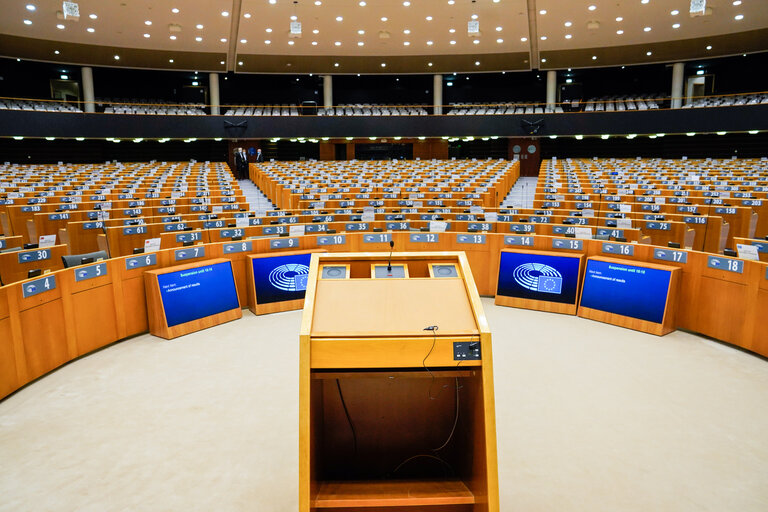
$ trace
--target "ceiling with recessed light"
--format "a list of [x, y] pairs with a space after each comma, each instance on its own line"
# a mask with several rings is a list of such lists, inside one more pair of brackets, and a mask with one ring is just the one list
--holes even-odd
[[267, 72], [387, 73], [545, 69], [665, 62], [768, 50], [768, 2], [764, 0], [708, 0], [705, 16], [689, 15], [690, 0], [212, 0], [79, 0], [79, 20], [63, 19], [62, 2], [46, 0], [6, 0], [0, 23], [0, 55], [81, 64], [218, 71]]

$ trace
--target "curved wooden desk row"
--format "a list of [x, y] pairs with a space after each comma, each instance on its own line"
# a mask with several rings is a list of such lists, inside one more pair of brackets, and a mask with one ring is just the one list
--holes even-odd
[[[293, 238], [275, 238], [219, 243], [163, 250], [157, 253], [123, 257], [55, 272], [0, 288], [0, 397], [5, 396], [27, 383], [75, 358], [121, 339], [148, 331], [148, 325], [143, 272], [198, 260], [222, 257], [232, 259], [239, 296], [247, 297], [246, 254], [320, 248], [333, 252], [371, 252], [390, 251], [387, 241], [365, 241], [369, 233], [346, 233], [337, 235], [309, 235]], [[509, 247], [578, 252], [674, 265], [683, 268], [675, 326], [700, 333], [768, 357], [768, 330], [761, 323], [760, 314], [768, 310], [768, 267], [767, 263], [738, 260], [699, 252], [674, 250], [647, 245], [525, 235], [441, 233], [375, 233], [391, 236], [397, 251], [465, 251], [480, 295], [494, 296], [501, 248]]]

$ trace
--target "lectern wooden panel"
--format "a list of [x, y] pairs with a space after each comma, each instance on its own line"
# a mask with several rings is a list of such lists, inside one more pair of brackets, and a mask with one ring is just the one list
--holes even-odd
[[[358, 253], [314, 254], [310, 266], [300, 338], [300, 434], [299, 504], [301, 512], [327, 509], [340, 511], [373, 510], [498, 511], [498, 491], [491, 337], [465, 253], [395, 253], [391, 265], [407, 267], [406, 277], [385, 279], [372, 277], [371, 267], [387, 263], [387, 254]], [[320, 270], [332, 266], [348, 268], [346, 279], [330, 278]], [[434, 272], [435, 265], [454, 266], [456, 271], [442, 276]]]

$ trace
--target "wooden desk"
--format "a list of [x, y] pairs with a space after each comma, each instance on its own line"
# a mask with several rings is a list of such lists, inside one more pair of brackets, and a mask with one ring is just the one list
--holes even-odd
[[[378, 511], [441, 505], [440, 510], [499, 511], [492, 367], [491, 337], [465, 253], [395, 253], [392, 264], [409, 266], [409, 278], [370, 279], [370, 264], [387, 264], [387, 253], [314, 254], [312, 258], [300, 338], [300, 456], [299, 507], [302, 512], [331, 509], [347, 511], [369, 506]], [[322, 264], [349, 265], [349, 279], [323, 279], [318, 271]], [[428, 263], [455, 264], [458, 277], [430, 277]], [[456, 349], [477, 345], [480, 357], [470, 360], [455, 356]], [[452, 477], [445, 477], [445, 467], [451, 468]], [[438, 330], [424, 330], [429, 326], [438, 326]]]

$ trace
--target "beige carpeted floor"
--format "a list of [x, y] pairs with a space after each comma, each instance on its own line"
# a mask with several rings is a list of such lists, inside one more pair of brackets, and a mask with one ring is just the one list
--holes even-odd
[[[493, 333], [501, 510], [533, 512], [660, 511], [768, 511], [768, 361], [680, 331], [660, 338], [573, 317], [496, 307], [490, 299], [482, 299]], [[146, 335], [122, 342], [63, 367], [0, 403], [0, 511], [295, 511], [297, 507], [298, 333], [301, 311], [256, 317], [245, 311], [244, 319], [168, 342]]]

